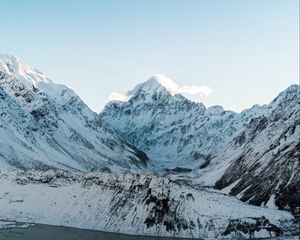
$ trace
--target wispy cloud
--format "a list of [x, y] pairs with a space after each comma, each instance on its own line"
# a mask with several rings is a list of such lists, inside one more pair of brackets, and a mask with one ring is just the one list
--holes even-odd
[[112, 101], [124, 101], [128, 100], [128, 96], [122, 94], [117, 92], [112, 92], [109, 97], [109, 100]]
[[212, 94], [212, 90], [209, 86], [205, 85], [198, 85], [200, 86], [192, 85], [188, 85], [180, 86], [172, 80], [162, 74], [158, 74], [153, 76], [154, 80], [155, 79], [169, 91], [173, 94], [182, 93], [180, 94], [195, 95], [200, 95], [208, 97], [209, 96]]

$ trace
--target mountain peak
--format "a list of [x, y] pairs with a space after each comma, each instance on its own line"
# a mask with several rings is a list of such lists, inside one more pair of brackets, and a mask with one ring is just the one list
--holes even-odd
[[147, 80], [147, 81], [137, 85], [134, 89], [128, 92], [127, 95], [135, 96], [141, 92], [143, 92], [152, 95], [153, 93], [162, 92], [167, 92], [171, 93], [166, 84], [165, 83], [169, 81], [169, 82], [173, 82], [170, 79], [161, 74], [156, 74], [158, 75], [154, 75]]
[[[69, 100], [72, 97], [78, 97], [76, 93], [71, 89], [61, 84], [56, 84], [46, 77], [46, 75], [40, 71], [32, 67], [26, 63], [18, 57], [14, 55], [4, 54], [0, 54], [0, 85], [6, 88], [12, 94], [22, 95], [32, 93], [30, 94], [34, 94], [38, 90], [44, 93], [50, 98], [60, 104], [62, 104]], [[14, 91], [19, 91], [17, 93]], [[39, 93], [36, 94], [39, 95]]]
[[15, 63], [15, 65], [17, 65], [21, 63], [23, 61], [20, 58], [14, 55], [10, 54], [0, 54], [0, 60], [6, 63]]
[[294, 99], [299, 101], [300, 87], [300, 86], [296, 84], [293, 84], [286, 89], [280, 93], [279, 94], [269, 105], [275, 107], [277, 107], [279, 104], [286, 103], [289, 101]]
[[0, 71], [1, 71], [10, 76], [16, 75], [24, 80], [29, 83], [31, 83], [35, 85], [39, 82], [44, 82], [48, 83], [51, 82], [42, 72], [34, 68], [27, 64], [21, 59], [18, 57], [14, 55], [4, 54], [0, 54]]

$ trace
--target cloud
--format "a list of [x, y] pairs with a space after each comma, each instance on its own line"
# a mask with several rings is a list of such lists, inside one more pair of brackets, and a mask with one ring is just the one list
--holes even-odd
[[[161, 84], [163, 86], [173, 95], [178, 94], [182, 94], [186, 96], [186, 97], [191, 96], [209, 97], [212, 93], [213, 92], [211, 88], [209, 86], [205, 85], [198, 85], [200, 86], [192, 85], [188, 85], [180, 86], [172, 80], [164, 75], [162, 74], [157, 74], [153, 76], [146, 82], [147, 83], [154, 80]], [[136, 88], [142, 86], [144, 83], [137, 85], [135, 89], [131, 91], [130, 91], [125, 95], [122, 94], [117, 92], [112, 92], [109, 97], [110, 102], [111, 101], [127, 101], [131, 96], [132, 95]]]
[[109, 100], [112, 101], [123, 101], [121, 102], [128, 100], [128, 96], [122, 94], [117, 92], [112, 92], [109, 97]]
[[209, 86], [203, 85], [198, 86], [192, 85], [188, 85], [180, 86], [172, 80], [162, 74], [157, 74], [152, 77], [152, 79], [155, 79], [169, 91], [173, 94], [178, 94], [176, 93], [191, 95], [200, 95], [208, 97], [209, 96], [212, 94], [212, 90]]

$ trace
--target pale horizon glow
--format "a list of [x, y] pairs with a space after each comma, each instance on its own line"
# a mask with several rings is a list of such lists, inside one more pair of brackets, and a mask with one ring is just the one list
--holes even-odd
[[0, 53], [16, 55], [33, 67], [41, 70], [53, 82], [70, 86], [92, 110], [99, 113], [110, 99], [126, 99], [126, 92], [155, 74], [160, 72], [173, 81], [166, 83], [175, 92], [181, 93], [193, 101], [203, 102], [205, 106], [220, 105], [227, 109], [239, 112], [256, 104], [264, 105], [270, 102], [281, 92], [292, 84], [299, 84], [299, 0], [253, 0], [249, 1], [237, 0], [191, 0], [187, 1], [177, 0], [168, 1], [154, 0], [150, 1], [130, 0], [97, 1], [93, 0], [60, 0], [44, 1], [28, 0], [24, 1], [10, 0], [1, 2], [1, 22]]

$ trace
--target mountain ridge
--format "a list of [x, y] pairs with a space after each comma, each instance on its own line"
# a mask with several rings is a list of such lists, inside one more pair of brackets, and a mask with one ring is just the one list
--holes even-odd
[[0, 109], [1, 117], [0, 122], [2, 126], [0, 130], [3, 137], [0, 141], [1, 150], [0, 159], [0, 165], [21, 168], [55, 168], [72, 169], [83, 171], [104, 169], [109, 172], [113, 168], [120, 170], [138, 169], [146, 167], [147, 156], [139, 150], [130, 144], [113, 129], [97, 118], [97, 114], [90, 110], [74, 91], [63, 85], [56, 85], [42, 73], [35, 70], [15, 56], [2, 55], [0, 62], [0, 90], [1, 96]]
[[[292, 85], [280, 94], [271, 102], [262, 106], [256, 105], [239, 113], [228, 110], [225, 111], [223, 107], [218, 105], [207, 108], [201, 103], [195, 102], [188, 99], [179, 93], [173, 94], [157, 81], [155, 77], [151, 77], [148, 81], [137, 85], [132, 91], [129, 91], [132, 95], [127, 101], [109, 102], [99, 115], [100, 119], [107, 120], [108, 124], [122, 132], [132, 143], [145, 150], [151, 157], [151, 153], [146, 145], [148, 145], [155, 140], [151, 140], [152, 135], [148, 132], [161, 131], [160, 135], [154, 137], [160, 137], [166, 133], [165, 129], [169, 129], [176, 124], [178, 125], [176, 130], [179, 136], [182, 132], [177, 128], [185, 128], [190, 124], [196, 125], [195, 121], [209, 121], [210, 118], [220, 118], [214, 120], [219, 121], [223, 115], [234, 118], [228, 127], [227, 131], [233, 131], [233, 128], [238, 128], [239, 122], [243, 122], [242, 125], [246, 125], [248, 120], [258, 114], [266, 114], [278, 105], [276, 101], [282, 102], [281, 97], [290, 93], [295, 96], [299, 87], [296, 85]], [[163, 115], [167, 115], [174, 120], [179, 122], [170, 122], [158, 129], [152, 125], [158, 125], [165, 121], [170, 121]], [[146, 133], [150, 136], [140, 140], [138, 134]], [[166, 143], [167, 139], [160, 144]], [[192, 114], [198, 116], [190, 116]], [[186, 130], [182, 129], [183, 132]]]

